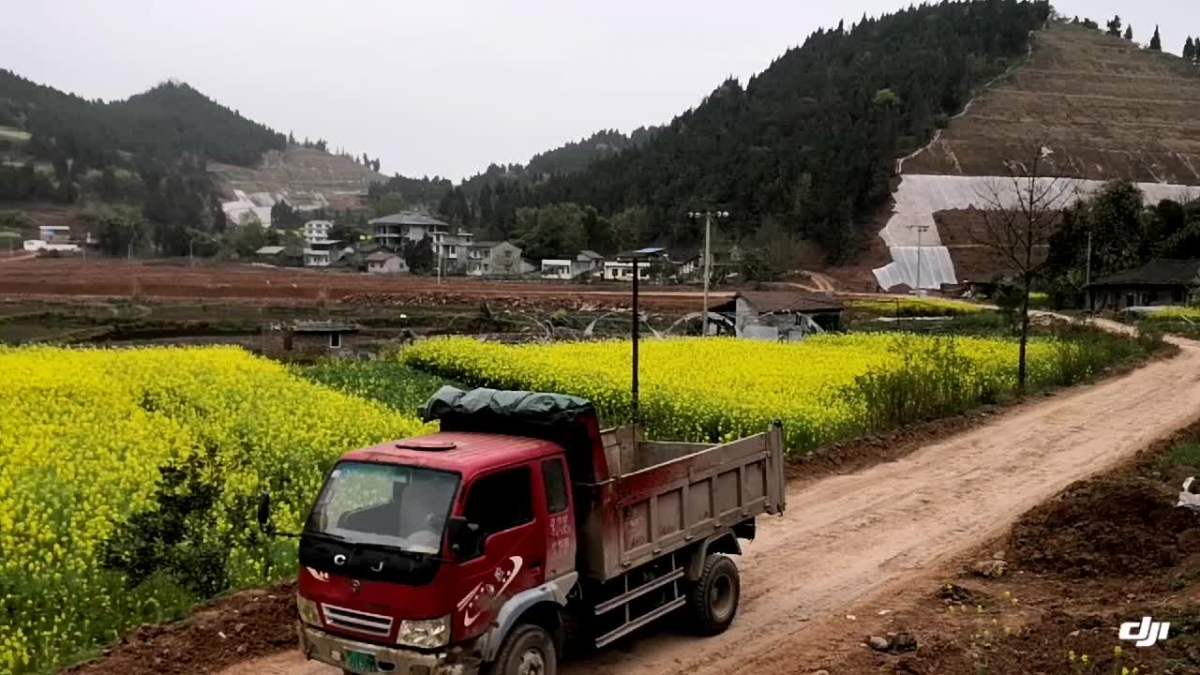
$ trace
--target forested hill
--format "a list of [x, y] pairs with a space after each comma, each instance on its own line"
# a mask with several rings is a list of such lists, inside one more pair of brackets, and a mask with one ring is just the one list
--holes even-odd
[[889, 16], [816, 32], [800, 47], [788, 51], [743, 87], [731, 79], [717, 88], [699, 106], [677, 117], [646, 145], [600, 161], [578, 173], [555, 177], [536, 191], [540, 203], [571, 202], [593, 205], [603, 214], [640, 206], [651, 209], [651, 228], [659, 234], [691, 208], [714, 205], [733, 212], [734, 226], [745, 236], [769, 219], [785, 225], [793, 234], [821, 242], [833, 258], [849, 253], [855, 218], [868, 216], [887, 199], [895, 159], [916, 149], [966, 103], [973, 89], [1027, 54], [1030, 32], [1042, 25], [1049, 15], [1049, 3], [986, 0], [911, 8]]
[[587, 138], [565, 144], [557, 148], [537, 154], [531, 158], [524, 168], [527, 173], [534, 176], [547, 176], [571, 174], [584, 170], [597, 161], [613, 157], [628, 149], [640, 147], [646, 144], [658, 131], [657, 127], [641, 127], [626, 135], [617, 130], [602, 130]]
[[32, 136], [26, 150], [39, 159], [50, 161], [65, 157], [84, 168], [101, 168], [119, 163], [129, 154], [172, 161], [186, 154], [199, 158], [241, 165], [256, 163], [266, 150], [285, 148], [286, 137], [215, 102], [186, 84], [165, 82], [144, 93], [116, 102], [90, 101], [28, 80], [6, 70], [0, 70], [0, 124], [28, 131]]

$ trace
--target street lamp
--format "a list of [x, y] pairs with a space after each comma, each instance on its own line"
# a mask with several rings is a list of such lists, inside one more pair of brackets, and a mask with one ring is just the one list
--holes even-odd
[[708, 309], [709, 305], [708, 300], [711, 271], [711, 253], [710, 249], [711, 231], [711, 222], [713, 217], [727, 219], [731, 214], [727, 211], [693, 211], [688, 214], [691, 219], [698, 219], [703, 215], [705, 222], [704, 255], [703, 266], [703, 291], [702, 336], [707, 336], [707, 328], [709, 317]]

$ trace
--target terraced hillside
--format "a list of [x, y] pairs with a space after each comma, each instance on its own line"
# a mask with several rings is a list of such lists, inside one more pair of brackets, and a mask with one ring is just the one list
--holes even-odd
[[336, 208], [347, 208], [365, 194], [370, 183], [386, 181], [386, 177], [347, 157], [293, 145], [282, 152], [274, 150], [266, 152], [258, 165], [252, 168], [214, 162], [210, 162], [208, 168], [229, 191], [240, 190], [249, 194], [261, 192], [278, 193], [282, 191], [320, 193]]
[[1200, 184], [1200, 79], [1195, 68], [1175, 56], [1141, 49], [1134, 43], [1077, 25], [1056, 22], [1036, 34], [1031, 60], [977, 98], [966, 114], [957, 119], [924, 151], [903, 164], [903, 173], [976, 176], [1003, 175], [1013, 147], [1035, 139], [1053, 148], [1056, 168], [1064, 175], [1088, 179], [1126, 178], [1142, 182]]
[[900, 162], [900, 182], [894, 196], [893, 211], [880, 235], [892, 262], [875, 269], [876, 280], [884, 289], [903, 285], [936, 288], [942, 284], [989, 277], [1000, 271], [996, 257], [974, 245], [969, 232], [979, 215], [976, 211], [1009, 172], [1005, 163], [1028, 159], [1033, 146], [1047, 147], [1050, 173], [1073, 179], [1072, 199], [1098, 189], [1107, 179], [1122, 178], [1140, 182], [1149, 202], [1165, 198], [1182, 199], [1200, 192], [1200, 157], [1200, 72], [1176, 56], [1141, 49], [1134, 43], [1077, 25], [1055, 22], [1035, 34], [1030, 58], [981, 92], [926, 148]]

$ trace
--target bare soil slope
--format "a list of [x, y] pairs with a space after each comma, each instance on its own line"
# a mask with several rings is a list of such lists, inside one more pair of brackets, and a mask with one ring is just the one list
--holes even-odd
[[1033, 141], [1053, 149], [1055, 168], [1061, 175], [1098, 180], [1124, 178], [1136, 181], [1200, 184], [1200, 120], [1195, 113], [1200, 103], [1200, 75], [1180, 58], [1139, 48], [1132, 42], [1069, 23], [1053, 23], [1035, 35], [1031, 60], [975, 99], [968, 112], [951, 123], [930, 148], [904, 163], [903, 173], [982, 176], [1007, 174], [1003, 161], [1013, 158], [1013, 150]]
[[[695, 639], [680, 626], [666, 625], [565, 668], [567, 673], [742, 673], [811, 672], [831, 662], [830, 644], [858, 632], [859, 624], [846, 616], [866, 603], [883, 602], [905, 589], [923, 586], [942, 575], [953, 559], [1002, 534], [1019, 516], [1077, 480], [1108, 470], [1152, 443], [1191, 424], [1200, 413], [1200, 344], [1181, 340], [1181, 354], [1119, 378], [1019, 407], [976, 429], [930, 445], [900, 459], [848, 475], [791, 485], [786, 516], [765, 521], [743, 560], [743, 606], [733, 629], [712, 639]], [[227, 675], [269, 674], [322, 675], [332, 671], [306, 661], [294, 651], [224, 670]]]
[[250, 168], [213, 162], [207, 167], [227, 188], [242, 190], [248, 193], [261, 192], [299, 191], [320, 192], [338, 209], [356, 205], [344, 202], [357, 200], [358, 195], [365, 194], [369, 183], [386, 181], [386, 177], [348, 158], [298, 146], [290, 146], [285, 152], [271, 150], [265, 154], [258, 167]]

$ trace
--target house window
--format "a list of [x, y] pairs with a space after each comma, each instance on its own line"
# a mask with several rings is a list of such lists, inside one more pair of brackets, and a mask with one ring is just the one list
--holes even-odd
[[340, 349], [342, 345], [341, 342], [341, 334], [335, 332], [329, 334], [329, 345], [330, 349]]

